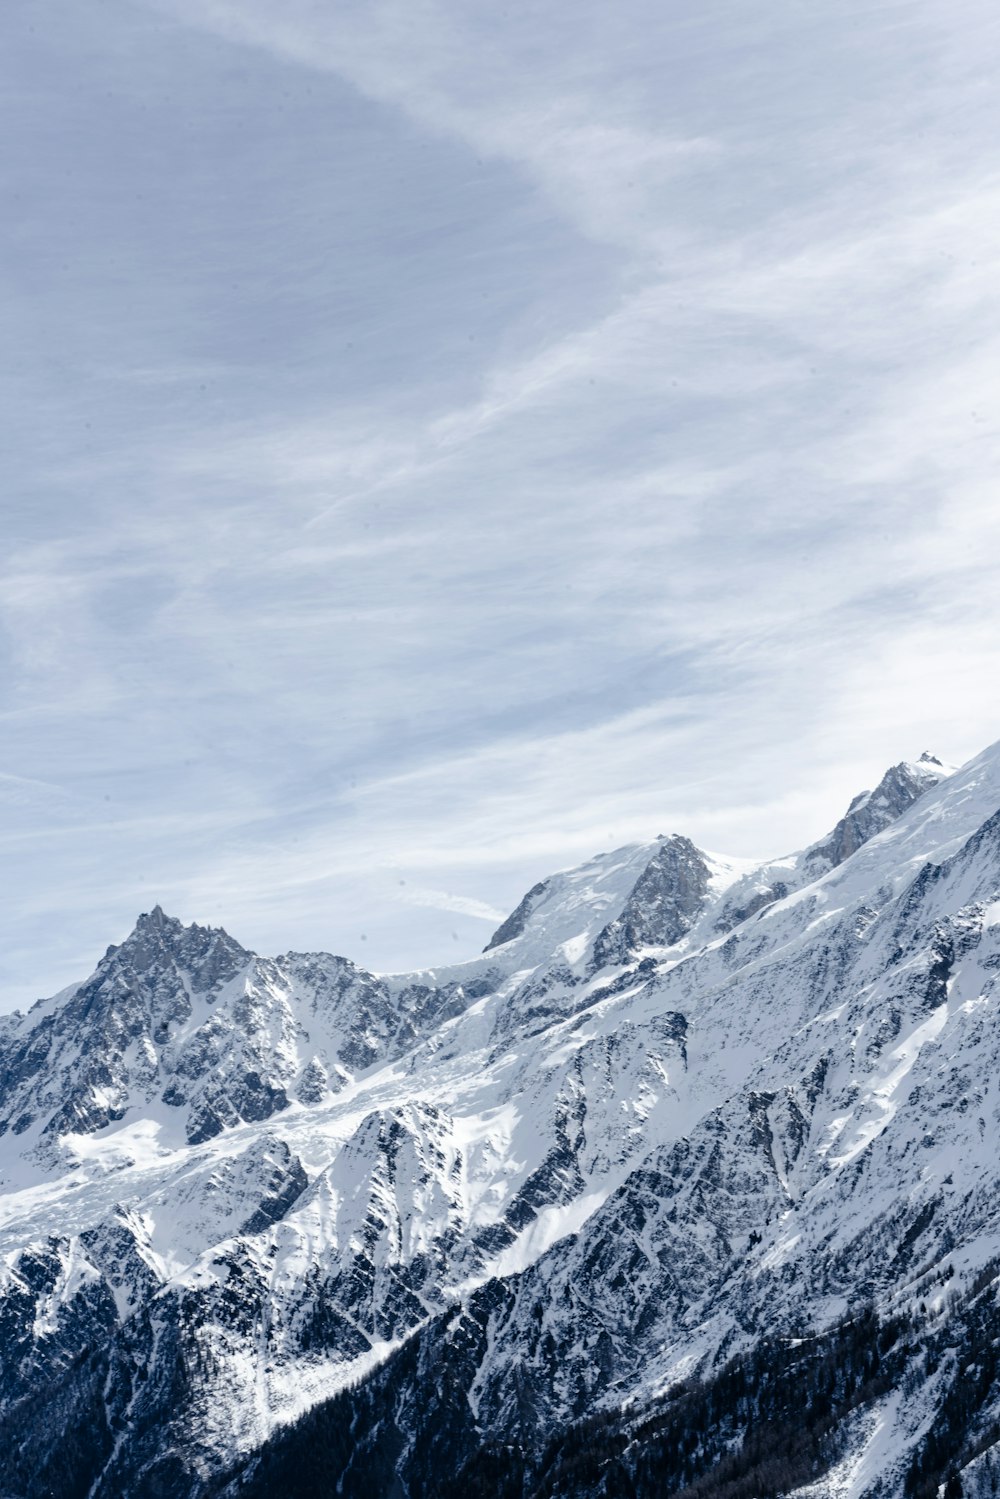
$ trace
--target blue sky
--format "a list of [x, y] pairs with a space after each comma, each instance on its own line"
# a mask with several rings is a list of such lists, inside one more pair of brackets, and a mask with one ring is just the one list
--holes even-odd
[[997, 737], [1000, 337], [998, 104], [1000, 17], [981, 0], [844, 7], [782, 3], [465, 4], [238, 0], [7, 0], [0, 23], [3, 488], [0, 569], [0, 797], [6, 890], [0, 913], [0, 1006], [19, 1005], [83, 975], [150, 905], [225, 927], [257, 949], [331, 948], [383, 969], [444, 962], [477, 950], [530, 883], [605, 846], [676, 830], [730, 853], [771, 855], [816, 837], [887, 763], [928, 750], [959, 761]]

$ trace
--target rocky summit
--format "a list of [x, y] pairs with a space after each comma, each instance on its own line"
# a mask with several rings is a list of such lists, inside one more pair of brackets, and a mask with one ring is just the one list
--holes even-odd
[[603, 855], [535, 883], [481, 954], [451, 968], [386, 977], [327, 953], [259, 957], [220, 930], [180, 924], [157, 907], [76, 986], [0, 1023], [0, 1487], [6, 1499], [379, 1499], [684, 1496], [688, 1499], [897, 1499], [995, 1495], [1000, 1485], [1000, 745], [952, 773], [931, 755], [890, 768], [828, 834], [789, 856], [757, 865], [704, 852], [680, 831]]

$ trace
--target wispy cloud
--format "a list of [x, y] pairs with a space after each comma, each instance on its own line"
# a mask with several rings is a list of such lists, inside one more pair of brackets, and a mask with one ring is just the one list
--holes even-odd
[[670, 6], [461, 8], [446, 0], [320, 5], [317, 0], [124, 0], [94, 8], [57, 0], [58, 23], [41, 35], [10, 14], [5, 64], [38, 86], [5, 93], [5, 133], [26, 143], [25, 167], [4, 168], [24, 212], [9, 234], [7, 317], [22, 354], [2, 388], [11, 428], [0, 599], [5, 842], [20, 861], [3, 980], [18, 995], [54, 986], [157, 897], [261, 946], [339, 946], [380, 967], [459, 956], [539, 876], [605, 845], [681, 828], [710, 846], [770, 854], [819, 834], [887, 761], [928, 748], [958, 759], [997, 735], [989, 682], [1000, 617], [994, 578], [1000, 299], [992, 269], [1000, 184], [991, 159], [997, 20], [979, 1], [872, 6], [847, 29], [836, 12], [712, 3], [695, 13]]
[[503, 921], [508, 913], [486, 903], [472, 898], [426, 887], [415, 886], [407, 888], [403, 898], [404, 903], [420, 907], [455, 913], [493, 924]]

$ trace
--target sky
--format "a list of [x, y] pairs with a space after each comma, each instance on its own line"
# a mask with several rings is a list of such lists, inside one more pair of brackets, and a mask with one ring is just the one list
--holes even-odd
[[3, 451], [0, 497], [0, 1010], [81, 980], [150, 907], [226, 929], [256, 951], [334, 950], [383, 971], [441, 964], [474, 954], [530, 884], [599, 850], [677, 830], [711, 851], [768, 857], [818, 838], [887, 765], [927, 750], [958, 763], [999, 737], [1000, 377], [1000, 13], [984, 0], [871, 0], [860, 8], [796, 0], [618, 0], [473, 5], [431, 0], [7, 0], [0, 13], [0, 423]]

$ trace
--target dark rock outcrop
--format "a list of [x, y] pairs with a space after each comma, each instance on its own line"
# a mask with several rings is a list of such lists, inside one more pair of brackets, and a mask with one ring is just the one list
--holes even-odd
[[684, 936], [703, 907], [708, 890], [709, 869], [703, 856], [689, 838], [673, 835], [665, 839], [636, 882], [620, 914], [600, 932], [594, 943], [593, 966], [598, 968], [623, 962], [635, 951], [646, 946], [671, 946]]

